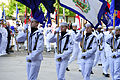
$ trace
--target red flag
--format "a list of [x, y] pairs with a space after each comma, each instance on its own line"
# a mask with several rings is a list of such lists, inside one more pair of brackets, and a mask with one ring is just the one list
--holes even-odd
[[57, 16], [57, 10], [55, 8], [55, 15], [56, 25], [57, 23], [57, 18], [58, 14]]
[[25, 12], [24, 16], [25, 18], [24, 22], [26, 25], [26, 10], [25, 8]]
[[76, 21], [75, 22], [77, 23], [77, 27], [79, 31], [81, 28], [80, 17], [80, 16], [76, 14], [76, 15], [75, 19], [76, 17]]
[[117, 16], [120, 20], [120, 11], [118, 11]]
[[110, 7], [110, 5], [107, 1], [107, 5], [109, 9]]
[[31, 12], [29, 19], [29, 23], [33, 17], [32, 14], [32, 9]]

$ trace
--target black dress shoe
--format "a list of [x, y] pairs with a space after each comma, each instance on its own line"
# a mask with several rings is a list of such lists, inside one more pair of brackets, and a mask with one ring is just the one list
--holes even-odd
[[106, 74], [104, 73], [102, 74], [106, 77], [110, 77], [110, 74]]
[[91, 73], [92, 74], [94, 74], [92, 70]]
[[102, 66], [102, 64], [98, 64], [98, 66]]
[[70, 70], [67, 66], [66, 71], [70, 71]]
[[80, 72], [81, 72], [80, 68], [79, 71]]

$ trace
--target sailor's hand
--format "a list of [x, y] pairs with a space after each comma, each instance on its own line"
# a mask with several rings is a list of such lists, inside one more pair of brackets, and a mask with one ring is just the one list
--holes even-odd
[[116, 58], [116, 55], [113, 55], [112, 58]]
[[83, 56], [82, 55], [81, 59], [85, 59], [87, 57]]
[[59, 32], [61, 28], [59, 26], [57, 29], [56, 27], [54, 34], [58, 33]]
[[115, 30], [112, 30], [112, 35], [116, 34], [115, 33]]
[[85, 31], [86, 28], [84, 26], [80, 31], [80, 33]]

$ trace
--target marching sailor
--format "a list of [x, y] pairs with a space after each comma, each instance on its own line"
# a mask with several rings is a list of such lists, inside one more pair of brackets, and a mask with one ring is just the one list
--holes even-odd
[[46, 39], [46, 44], [47, 52], [50, 52], [51, 50], [51, 46], [49, 40], [48, 42], [49, 35], [47, 34], [52, 33], [52, 31], [51, 24], [48, 24], [48, 27], [45, 33]]
[[96, 65], [99, 60], [101, 60], [103, 72], [103, 74], [105, 77], [109, 77], [109, 74], [107, 72], [106, 66], [107, 67], [106, 65], [108, 65], [104, 62], [106, 62], [105, 50], [104, 45], [105, 47], [105, 35], [102, 30], [103, 30], [101, 25], [99, 25], [97, 29], [97, 33], [96, 31], [97, 37], [96, 35], [97, 39], [97, 44], [98, 42], [97, 50], [95, 54], [94, 67]]
[[91, 24], [88, 23], [84, 26], [86, 26], [86, 33], [83, 38], [82, 32], [85, 30], [85, 27], [78, 33], [75, 40], [79, 42], [82, 42], [83, 40], [84, 45], [82, 45], [83, 49], [81, 55], [81, 63], [82, 67], [81, 65], [81, 70], [84, 80], [90, 80], [90, 76], [92, 69], [94, 61], [95, 55], [95, 53], [97, 49], [97, 43], [95, 35], [93, 35], [92, 30]]
[[[68, 60], [68, 65], [72, 63], [72, 61], [76, 60], [74, 59], [78, 58], [78, 60], [78, 62], [76, 62], [80, 65], [79, 66], [82, 66], [79, 64], [80, 62], [79, 58], [80, 60], [80, 58], [77, 57], [79, 57], [81, 56], [78, 56], [82, 53], [79, 54], [80, 50], [80, 43], [75, 40], [75, 38], [78, 32], [77, 29], [77, 25], [78, 24], [74, 23], [72, 25], [73, 30], [71, 32], [72, 39], [74, 43], [73, 45], [73, 49], [72, 56], [71, 55], [69, 62]], [[67, 71], [69, 71], [69, 68], [66, 68]], [[81, 70], [81, 67], [80, 68], [79, 70]]]
[[71, 54], [73, 50], [72, 46], [73, 48], [73, 43], [72, 38], [69, 33], [66, 32], [68, 26], [67, 23], [63, 22], [61, 24], [60, 22], [60, 27], [55, 30], [54, 34], [49, 33], [50, 36], [49, 41], [53, 43], [56, 42], [57, 44], [57, 37], [56, 33], [58, 33], [61, 29], [61, 32], [59, 36], [59, 54], [57, 51], [55, 54], [56, 66], [57, 76], [57, 80], [65, 80], [65, 74], [67, 65], [68, 67], [68, 62], [70, 57], [70, 53]]
[[3, 21], [2, 24], [2, 30], [1, 31], [2, 35], [2, 39], [1, 46], [2, 44], [1, 48], [2, 52], [1, 55], [6, 55], [7, 54], [6, 51], [8, 40], [7, 42], [8, 33], [6, 29], [5, 30], [6, 24], [7, 23]]
[[[113, 65], [112, 68], [110, 68], [111, 69], [110, 71], [111, 71], [112, 74], [112, 80], [120, 80], [120, 26], [117, 26], [115, 27], [115, 31], [112, 31], [113, 32], [113, 35], [111, 35], [111, 37], [109, 38], [108, 39], [107, 42], [110, 46], [111, 47], [112, 53], [110, 54], [110, 56], [112, 59], [111, 59], [112, 65]], [[115, 43], [113, 44], [113, 43]], [[113, 36], [114, 36], [114, 37]], [[113, 41], [114, 40], [114, 41]]]
[[[44, 37], [43, 33], [38, 30], [38, 26], [39, 22], [34, 19], [32, 19], [31, 22], [31, 32], [28, 33], [28, 48], [29, 52], [27, 58], [26, 56], [27, 64], [27, 76], [28, 80], [37, 80], [38, 75], [41, 63], [41, 62], [43, 59], [42, 52], [43, 54], [44, 48]], [[24, 41], [26, 38], [26, 31], [24, 36], [20, 36], [22, 37], [17, 39], [25, 38]], [[28, 28], [28, 25], [26, 25], [26, 28]]]

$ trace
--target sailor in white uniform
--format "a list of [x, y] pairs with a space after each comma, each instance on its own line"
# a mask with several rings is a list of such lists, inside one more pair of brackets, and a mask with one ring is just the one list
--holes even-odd
[[56, 29], [54, 33], [50, 34], [52, 33], [49, 33], [50, 36], [49, 41], [53, 43], [56, 42], [57, 44], [57, 37], [56, 33], [58, 33], [61, 29], [61, 32], [59, 36], [59, 54], [57, 51], [55, 54], [56, 66], [57, 76], [57, 80], [65, 80], [65, 74], [67, 65], [68, 67], [68, 63], [70, 56], [71, 52], [72, 54], [73, 48], [73, 43], [72, 38], [69, 33], [66, 32], [68, 26], [67, 23], [63, 22], [61, 24], [60, 22], [60, 27]]
[[95, 55], [95, 53], [97, 49], [97, 43], [95, 35], [93, 35], [92, 30], [91, 24], [88, 23], [85, 25], [86, 27], [86, 33], [83, 38], [82, 31], [84, 31], [85, 29], [85, 27], [81, 30], [80, 31], [77, 35], [75, 40], [79, 42], [83, 42], [81, 41], [83, 40], [84, 45], [82, 45], [83, 49], [81, 55], [81, 66], [82, 64], [81, 69], [84, 80], [90, 80], [90, 76], [92, 69], [94, 61]]
[[[68, 64], [69, 66], [72, 62], [73, 61], [77, 58], [79, 62], [78, 61], [79, 66], [81, 66], [81, 64], [79, 64], [80, 62], [79, 58], [80, 59], [79, 57], [81, 57], [78, 55], [82, 54], [78, 52], [80, 52], [80, 43], [75, 40], [75, 38], [78, 32], [77, 29], [77, 24], [75, 23], [72, 24], [73, 30], [72, 29], [71, 34], [74, 44], [73, 45], [73, 49], [72, 56], [71, 56], [69, 61]], [[67, 71], [69, 71], [69, 68], [66, 68]], [[79, 68], [81, 71], [81, 67]]]
[[6, 22], [3, 22], [2, 25], [1, 29], [3, 29], [1, 31], [2, 35], [2, 39], [1, 46], [2, 44], [1, 49], [2, 52], [1, 55], [6, 55], [7, 54], [6, 51], [8, 40], [7, 42], [8, 33], [6, 29], [5, 30], [6, 24]]
[[47, 52], [50, 52], [51, 50], [51, 45], [49, 41], [48, 40], [50, 36], [47, 34], [52, 33], [52, 31], [51, 24], [48, 24], [48, 28], [47, 28], [45, 33], [46, 39], [46, 44]]
[[[111, 47], [112, 53], [110, 55], [111, 58], [113, 58], [111, 60], [112, 61], [112, 65], [113, 65], [110, 71], [111, 71], [112, 74], [112, 80], [120, 80], [120, 26], [117, 26], [115, 27], [115, 31], [113, 31], [113, 35], [112, 34], [110, 38], [108, 38], [108, 40], [106, 41], [110, 46]], [[113, 36], [114, 36], [114, 37]], [[114, 44], [113, 44], [114, 43]]]
[[[34, 19], [32, 19], [31, 22], [31, 34], [29, 31], [28, 38], [28, 45], [29, 49], [28, 47], [29, 52], [27, 58], [26, 56], [27, 64], [27, 76], [28, 80], [37, 80], [38, 75], [40, 68], [41, 62], [43, 59], [42, 52], [43, 54], [44, 48], [44, 37], [43, 33], [38, 30], [38, 26], [39, 22]], [[26, 34], [27, 36], [26, 32], [24, 36], [22, 36], [22, 38], [26, 38]], [[28, 26], [27, 24], [26, 26]]]
[[4, 20], [0, 19], [0, 57], [2, 53], [2, 50], [1, 43], [2, 41], [2, 25], [3, 21]]
[[102, 27], [103, 26], [99, 25], [96, 32], [97, 42], [98, 43], [97, 50], [95, 54], [96, 56], [95, 55], [94, 66], [98, 63], [99, 59], [100, 60], [102, 64], [103, 74], [105, 77], [109, 77], [109, 74], [107, 72], [106, 66], [107, 67], [106, 65], [108, 65], [104, 62], [106, 62], [105, 49], [105, 35], [102, 30], [101, 32], [102, 29]]

